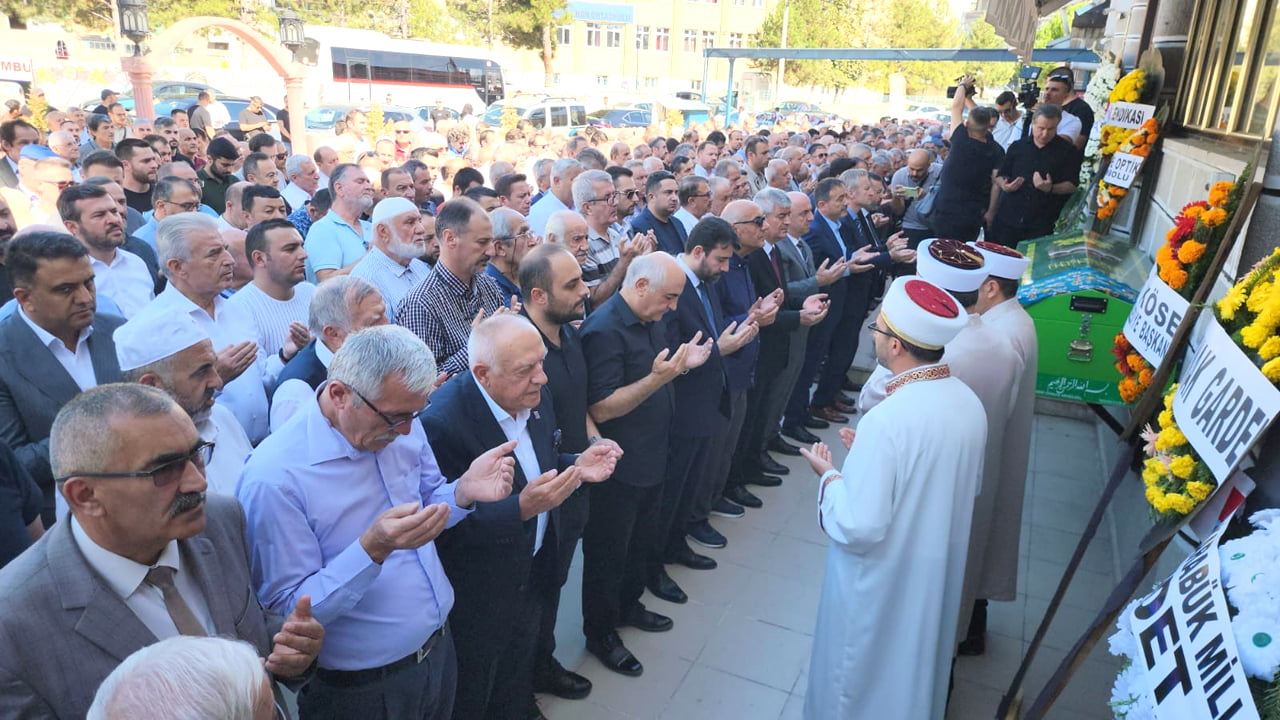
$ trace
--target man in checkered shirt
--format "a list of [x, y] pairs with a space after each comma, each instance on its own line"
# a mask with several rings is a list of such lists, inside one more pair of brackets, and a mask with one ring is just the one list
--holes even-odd
[[452, 374], [468, 371], [469, 366], [466, 345], [475, 317], [483, 310], [485, 318], [491, 316], [504, 307], [502, 293], [494, 280], [483, 272], [492, 255], [493, 232], [490, 220], [479, 204], [467, 198], [457, 198], [442, 205], [435, 224], [440, 246], [439, 260], [429, 275], [403, 298], [396, 312], [397, 323], [418, 335], [433, 352], [440, 370]]

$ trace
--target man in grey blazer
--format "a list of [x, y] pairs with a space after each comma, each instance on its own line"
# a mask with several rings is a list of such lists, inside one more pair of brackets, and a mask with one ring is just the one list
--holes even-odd
[[17, 167], [19, 155], [23, 147], [29, 144], [38, 144], [40, 140], [40, 133], [34, 126], [22, 119], [15, 119], [0, 124], [0, 150], [5, 156], [0, 158], [0, 186], [11, 188], [18, 188], [19, 180]]
[[69, 234], [48, 232], [23, 233], [9, 243], [5, 260], [19, 310], [0, 321], [0, 440], [10, 447], [45, 494], [43, 517], [46, 528], [54, 523], [54, 490], [49, 460], [49, 433], [59, 408], [84, 389], [119, 379], [119, 368], [112, 336], [124, 319], [96, 313], [94, 274], [86, 248]]
[[[780, 266], [788, 297], [804, 298], [817, 293], [825, 292], [824, 288], [843, 277], [845, 265], [844, 260], [833, 266], [825, 261], [821, 269], [815, 266], [812, 250], [801, 238], [806, 234], [813, 219], [812, 203], [805, 193], [793, 191], [786, 194], [792, 203], [787, 237], [775, 245], [780, 253]], [[802, 324], [794, 331], [790, 342], [788, 359], [784, 370], [773, 383], [781, 390], [771, 396], [763, 410], [766, 417], [764, 447], [768, 450], [788, 455], [799, 455], [799, 449], [784, 440], [779, 433], [779, 426], [790, 390], [795, 385], [804, 359], [809, 327]]]
[[202, 441], [188, 415], [163, 391], [138, 384], [110, 384], [86, 391], [66, 404], [53, 425], [51, 442], [52, 464], [71, 514], [0, 572], [0, 718], [83, 718], [100, 683], [131, 653], [158, 640], [182, 634], [234, 637], [253, 644], [276, 679], [304, 678], [319, 651], [325, 632], [311, 614], [309, 598], [304, 595], [274, 637], [269, 632], [280, 623], [263, 612], [251, 587], [243, 510], [233, 498], [205, 495], [204, 462], [210, 445]]

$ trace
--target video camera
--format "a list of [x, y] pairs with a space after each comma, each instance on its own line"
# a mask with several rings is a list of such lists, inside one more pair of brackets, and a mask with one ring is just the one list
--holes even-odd
[[1041, 91], [1037, 81], [1042, 69], [1035, 66], [1024, 66], [1020, 71], [1017, 77], [1021, 82], [1017, 98], [1018, 103], [1027, 110], [1032, 109], [1039, 102]]
[[963, 91], [963, 96], [969, 96], [976, 93], [976, 80], [970, 84], [962, 84], [966, 76], [961, 76], [955, 81], [958, 85], [948, 87], [946, 93], [947, 99], [954, 99], [957, 93], [962, 87]]

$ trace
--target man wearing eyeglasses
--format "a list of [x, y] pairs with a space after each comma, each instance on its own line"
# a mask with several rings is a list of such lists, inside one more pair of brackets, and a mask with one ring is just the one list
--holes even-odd
[[0, 573], [0, 592], [6, 611], [0, 619], [0, 683], [0, 715], [7, 717], [84, 717], [102, 680], [137, 649], [178, 635], [234, 637], [252, 644], [270, 674], [281, 681], [301, 680], [314, 661], [324, 639], [324, 628], [311, 616], [309, 598], [285, 609], [289, 617], [266, 614], [253, 597], [242, 512], [233, 499], [207, 493], [204, 471], [213, 445], [202, 440], [188, 415], [165, 392], [138, 384], [111, 384], [89, 390], [66, 404], [55, 421], [50, 444], [53, 468], [72, 513]]
[[61, 191], [73, 183], [70, 164], [43, 146], [29, 146], [23, 150], [24, 159], [37, 149], [44, 155], [32, 164], [31, 168], [24, 175], [15, 189], [3, 188], [0, 192], [10, 204], [18, 230], [34, 225], [46, 225], [61, 226], [61, 220], [57, 212], [57, 199]]
[[236, 492], [244, 507], [258, 599], [277, 613], [310, 595], [316, 619], [325, 624], [327, 637], [314, 679], [300, 692], [299, 712], [305, 718], [367, 718], [445, 720], [451, 716], [457, 672], [452, 634], [446, 622], [454, 605], [454, 592], [433, 542], [442, 531], [465, 520], [477, 502], [492, 503], [510, 496], [514, 472], [513, 442], [503, 442], [479, 455], [451, 482], [443, 475], [418, 417], [424, 411], [437, 374], [431, 352], [410, 331], [389, 324], [350, 334], [330, 362], [328, 380], [311, 402], [253, 452]]
[[512, 208], [501, 207], [493, 209], [489, 214], [493, 229], [493, 254], [484, 272], [495, 281], [502, 293], [504, 300], [509, 304], [513, 301], [522, 301], [522, 295], [518, 283], [518, 270], [520, 262], [530, 249], [541, 242], [541, 238], [533, 232], [524, 216]]
[[995, 128], [991, 131], [991, 137], [1006, 151], [1010, 145], [1021, 137], [1023, 121], [1023, 114], [1018, 105], [1016, 95], [1010, 91], [1004, 91], [996, 99], [995, 107], [998, 115]]
[[684, 226], [686, 234], [690, 233], [699, 220], [707, 215], [710, 209], [712, 195], [706, 177], [689, 176], [680, 181], [678, 193], [680, 208], [672, 215], [673, 219], [677, 220]]

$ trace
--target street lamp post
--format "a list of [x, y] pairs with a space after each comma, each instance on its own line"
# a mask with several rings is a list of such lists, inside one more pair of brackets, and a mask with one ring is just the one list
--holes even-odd
[[134, 56], [141, 56], [141, 43], [150, 32], [147, 11], [147, 6], [145, 0], [119, 0], [118, 6], [121, 30], [121, 35], [127, 38], [134, 43]]
[[291, 148], [295, 150], [300, 149], [309, 154], [309, 144], [307, 140], [305, 127], [304, 90], [305, 68], [297, 59], [297, 51], [306, 41], [304, 26], [300, 17], [291, 9], [286, 8], [279, 16], [280, 43], [292, 53], [293, 59], [289, 72], [285, 77], [286, 107]]
[[133, 91], [135, 117], [150, 120], [154, 117], [153, 97], [151, 85], [154, 72], [147, 55], [142, 53], [141, 43], [150, 33], [146, 0], [117, 0], [121, 34], [134, 43], [134, 56], [124, 58], [122, 64], [128, 73]]

